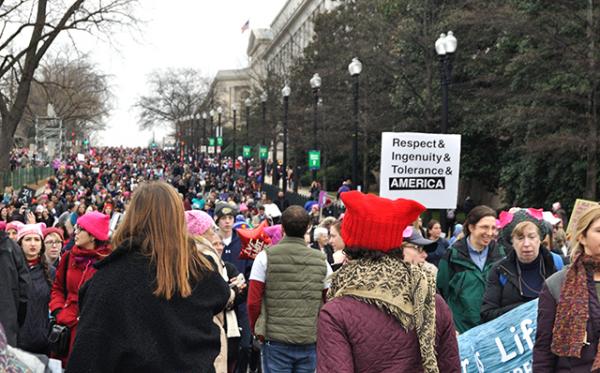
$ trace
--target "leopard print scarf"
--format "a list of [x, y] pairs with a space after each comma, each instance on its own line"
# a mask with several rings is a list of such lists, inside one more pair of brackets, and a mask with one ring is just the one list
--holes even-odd
[[421, 266], [410, 265], [398, 258], [390, 256], [385, 256], [376, 260], [363, 259], [353, 260], [344, 265], [332, 275], [330, 290], [327, 295], [329, 299], [345, 296], [350, 296], [366, 303], [375, 305], [382, 311], [395, 317], [405, 330], [416, 330], [420, 347], [420, 351], [425, 373], [439, 373], [433, 342], [436, 336], [435, 323], [435, 276]]

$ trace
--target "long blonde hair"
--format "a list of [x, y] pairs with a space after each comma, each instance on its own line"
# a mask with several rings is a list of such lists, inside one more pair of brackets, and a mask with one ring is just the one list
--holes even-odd
[[192, 291], [191, 281], [199, 279], [203, 272], [211, 269], [210, 262], [203, 256], [198, 253], [192, 240], [188, 235], [184, 214], [183, 204], [175, 189], [165, 182], [158, 181], [140, 184], [134, 192], [123, 221], [113, 236], [113, 244], [115, 248], [125, 244], [132, 246], [133, 242], [139, 245], [141, 253], [150, 257], [152, 262], [156, 265], [156, 288], [153, 295], [170, 300], [176, 292], [182, 297], [188, 297]]
[[580, 242], [580, 238], [585, 237], [589, 228], [596, 220], [600, 219], [600, 206], [595, 206], [585, 211], [583, 215], [578, 219], [575, 233], [571, 239], [571, 252], [570, 254], [571, 262], [574, 262], [577, 257], [584, 252], [584, 248]]

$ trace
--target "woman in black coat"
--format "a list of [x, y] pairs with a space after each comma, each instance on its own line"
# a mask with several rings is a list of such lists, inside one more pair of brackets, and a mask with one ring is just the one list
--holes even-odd
[[563, 267], [563, 262], [559, 255], [553, 253], [541, 245], [541, 234], [538, 226], [530, 221], [523, 221], [514, 228], [512, 235], [512, 244], [513, 248], [505, 259], [498, 262], [491, 270], [488, 276], [487, 283], [481, 310], [481, 317], [484, 322], [490, 321], [528, 301], [538, 298], [545, 280]]
[[28, 292], [27, 312], [23, 326], [19, 330], [17, 347], [29, 352], [39, 354], [48, 354], [49, 316], [49, 309], [48, 304], [50, 300], [51, 285], [55, 275], [55, 269], [46, 263], [44, 254], [45, 250], [43, 239], [42, 231], [45, 226], [43, 223], [25, 225], [19, 229], [17, 239], [18, 243], [21, 247], [27, 264], [31, 280]]
[[175, 189], [162, 181], [138, 185], [124, 218], [113, 238], [115, 252], [96, 264], [97, 271], [93, 278], [85, 284], [80, 293], [80, 317], [77, 336], [66, 372], [214, 372], [214, 361], [220, 351], [220, 330], [212, 318], [225, 309], [230, 293], [228, 285], [206, 257], [199, 253], [187, 232], [182, 203]]

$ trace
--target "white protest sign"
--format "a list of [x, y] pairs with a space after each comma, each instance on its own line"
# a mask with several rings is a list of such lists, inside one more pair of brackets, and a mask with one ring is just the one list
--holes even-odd
[[77, 156], [77, 161], [82, 162], [86, 161], [85, 160], [85, 155], [81, 153], [78, 153]]
[[457, 135], [404, 132], [400, 133], [384, 132], [382, 137], [380, 185], [380, 196], [391, 199], [402, 198], [416, 200], [430, 209], [437, 209], [456, 208], [457, 202], [459, 174], [461, 136]]

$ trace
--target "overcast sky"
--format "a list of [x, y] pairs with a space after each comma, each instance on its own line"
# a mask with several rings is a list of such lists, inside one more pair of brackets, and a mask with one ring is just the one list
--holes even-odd
[[[246, 48], [250, 31], [242, 33], [241, 28], [248, 19], [252, 28], [269, 27], [274, 18], [285, 4], [285, 0], [142, 0], [139, 10], [139, 17], [147, 22], [141, 25], [141, 33], [132, 35], [126, 32], [113, 34], [112, 38], [117, 43], [116, 47], [96, 40], [86, 39], [79, 48], [83, 51], [90, 53], [92, 59], [104, 73], [112, 75], [111, 84], [115, 96], [113, 112], [107, 122], [107, 129], [101, 135], [101, 145], [145, 146], [152, 137], [152, 131], [139, 131], [137, 124], [137, 111], [132, 107], [138, 96], [148, 94], [147, 75], [155, 69], [174, 67], [190, 67], [198, 69], [213, 78], [218, 70], [241, 68], [247, 66]], [[166, 130], [156, 129], [156, 138], [160, 141]]]

